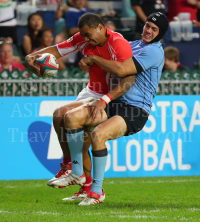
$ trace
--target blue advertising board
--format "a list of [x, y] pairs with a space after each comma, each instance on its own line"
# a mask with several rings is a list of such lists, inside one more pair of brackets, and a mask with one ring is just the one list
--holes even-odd
[[[105, 177], [139, 177], [195, 175], [200, 175], [200, 138], [199, 134], [200, 130], [200, 96], [156, 96], [154, 101], [149, 119], [142, 131], [134, 135], [107, 142], [108, 156], [106, 168]], [[0, 97], [0, 180], [37, 179], [47, 179], [53, 177], [59, 169], [59, 164], [62, 160], [62, 152], [59, 145], [56, 134], [52, 125], [52, 116], [55, 109], [74, 100], [77, 97]]]

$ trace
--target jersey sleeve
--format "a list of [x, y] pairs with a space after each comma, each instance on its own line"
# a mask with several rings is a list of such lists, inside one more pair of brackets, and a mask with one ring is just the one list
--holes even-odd
[[73, 53], [79, 50], [81, 45], [84, 43], [84, 39], [83, 38], [80, 34], [81, 33], [77, 33], [70, 38], [65, 41], [60, 43], [56, 45], [59, 52], [61, 56], [64, 56], [68, 54]]
[[164, 55], [160, 49], [157, 47], [152, 46], [144, 48], [138, 55], [134, 56], [134, 57], [141, 66], [143, 70], [146, 70], [156, 65], [159, 65], [162, 61], [164, 59]]
[[117, 56], [116, 60], [120, 62], [121, 62], [131, 57], [132, 57], [132, 48], [128, 41], [124, 39], [118, 39], [118, 41], [117, 39], [115, 43], [116, 45], [116, 49], [115, 47], [116, 53], [116, 58]]

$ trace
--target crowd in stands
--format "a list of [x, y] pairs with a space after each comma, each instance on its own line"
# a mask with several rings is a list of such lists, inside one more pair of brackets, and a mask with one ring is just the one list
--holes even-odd
[[180, 53], [178, 49], [174, 47], [170, 46], [164, 49], [165, 62], [163, 71], [168, 70], [171, 72], [176, 72], [178, 70], [181, 72], [179, 73], [184, 73], [188, 71], [190, 69], [180, 63]]
[[[113, 31], [121, 32], [126, 39], [126, 31], [119, 18], [124, 17], [131, 18], [132, 23], [135, 22], [135, 28], [129, 28], [128, 30], [131, 35], [128, 35], [127, 41], [132, 41], [141, 38], [142, 28], [148, 15], [154, 12], [164, 12], [168, 17], [169, 21], [172, 21], [175, 16], [182, 12], [190, 13], [190, 20], [198, 22], [198, 10], [200, 7], [200, 0], [121, 0], [121, 11], [117, 10], [113, 7], [110, 8], [105, 11], [101, 8], [91, 8], [90, 1], [84, 0], [37, 0], [36, 3], [46, 5], [56, 5], [55, 20], [55, 29], [53, 30], [46, 26], [44, 18], [42, 14], [38, 12], [30, 13], [27, 19], [27, 31], [22, 40], [22, 44], [18, 45], [16, 28], [17, 30], [16, 9], [19, 1], [15, 2], [15, 8], [12, 0], [2, 0], [0, 7], [0, 72], [5, 69], [12, 71], [13, 69], [24, 70], [24, 57], [30, 53], [63, 41], [67, 39], [79, 31], [78, 26], [78, 20], [81, 15], [89, 11], [96, 13], [104, 20], [106, 27]], [[188, 70], [188, 68], [180, 64], [180, 56], [179, 50], [173, 47], [165, 47], [165, 63], [164, 70], [168, 70], [172, 73], [178, 69], [181, 73]], [[70, 68], [76, 67], [82, 55], [77, 53], [58, 60], [60, 69], [61, 71], [67, 67]], [[196, 61], [200, 60], [196, 57]], [[103, 0], [101, 4], [105, 3]]]

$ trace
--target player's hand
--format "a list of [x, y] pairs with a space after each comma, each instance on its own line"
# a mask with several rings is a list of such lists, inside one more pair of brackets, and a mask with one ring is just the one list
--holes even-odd
[[43, 55], [39, 54], [34, 56], [27, 55], [25, 59], [26, 64], [28, 69], [29, 69], [38, 76], [41, 77], [43, 76], [40, 74], [40, 69], [34, 65], [34, 61], [38, 58], [42, 56]]
[[83, 60], [82, 58], [79, 63], [79, 66], [80, 70], [87, 72], [89, 69], [89, 67]]
[[100, 100], [96, 100], [98, 101], [95, 101], [90, 105], [91, 109], [90, 115], [92, 119], [92, 121], [95, 121], [100, 114], [101, 117], [101, 121], [103, 118], [103, 114], [105, 107], [106, 109], [106, 104]]
[[89, 66], [94, 64], [94, 62], [92, 60], [92, 56], [89, 56], [82, 58], [83, 62]]

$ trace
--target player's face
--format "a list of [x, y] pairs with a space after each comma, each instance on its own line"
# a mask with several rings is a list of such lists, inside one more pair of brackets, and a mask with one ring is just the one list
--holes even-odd
[[86, 25], [82, 28], [80, 29], [80, 33], [82, 37], [83, 35], [84, 40], [90, 44], [90, 45], [95, 46], [102, 46], [103, 43], [101, 43], [105, 40], [103, 40], [102, 29], [102, 25], [100, 24], [96, 27], [98, 28], [91, 28]]
[[44, 32], [42, 36], [42, 45], [45, 47], [51, 46], [53, 41], [53, 36], [51, 31], [48, 30]]
[[142, 42], [146, 44], [147, 44], [153, 40], [159, 33], [159, 29], [154, 23], [150, 22], [146, 22], [143, 29], [142, 38]]
[[42, 16], [37, 15], [33, 15], [30, 21], [30, 26], [31, 26], [33, 30], [38, 31], [43, 27], [43, 21], [41, 17]]
[[13, 54], [12, 47], [10, 44], [6, 44], [2, 46], [0, 50], [0, 60], [2, 64], [7, 64], [11, 63]]

